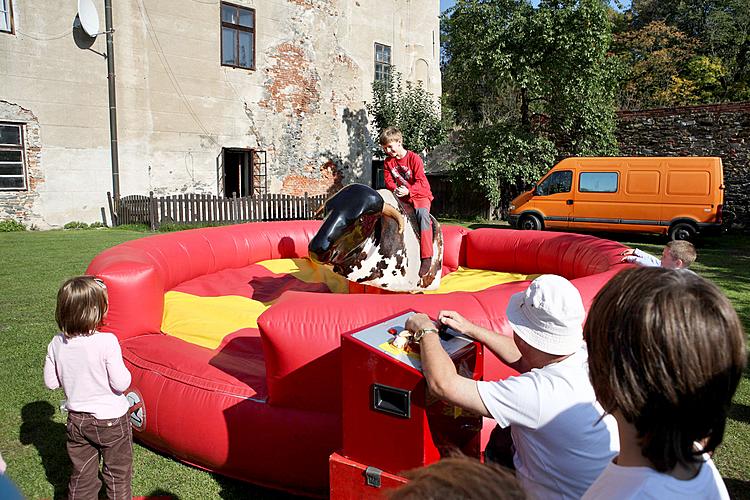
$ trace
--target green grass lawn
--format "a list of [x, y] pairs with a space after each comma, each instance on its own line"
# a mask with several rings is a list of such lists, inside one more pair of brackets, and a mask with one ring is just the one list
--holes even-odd
[[[69, 468], [65, 447], [65, 420], [58, 408], [63, 397], [62, 391], [49, 391], [43, 386], [42, 367], [47, 344], [57, 330], [54, 319], [55, 297], [59, 285], [68, 277], [83, 273], [93, 257], [104, 249], [125, 241], [147, 235], [141, 231], [107, 230], [0, 233], [0, 254], [4, 263], [0, 270], [0, 396], [0, 452], [8, 464], [7, 474], [28, 498], [59, 498], [66, 486]], [[289, 498], [285, 496], [184, 465], [141, 446], [135, 445], [133, 486], [135, 495], [168, 494], [181, 499], [218, 498]], [[699, 248], [699, 257], [694, 269], [700, 274], [715, 281], [730, 297], [741, 317], [746, 330], [750, 332], [750, 237], [732, 235], [704, 241]], [[736, 395], [724, 443], [717, 453], [715, 460], [734, 498], [750, 498], [750, 375], [746, 374]], [[653, 237], [637, 237], [609, 234], [601, 235], [659, 254], [664, 241]]]

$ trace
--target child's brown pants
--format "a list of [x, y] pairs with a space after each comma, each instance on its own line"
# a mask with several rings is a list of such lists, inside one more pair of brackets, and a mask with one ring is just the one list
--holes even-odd
[[67, 423], [67, 450], [73, 465], [73, 470], [69, 483], [69, 499], [96, 499], [101, 486], [99, 478], [99, 457], [103, 462], [102, 472], [108, 499], [131, 499], [132, 453], [132, 429], [128, 413], [116, 419], [96, 419], [91, 413], [69, 412]]

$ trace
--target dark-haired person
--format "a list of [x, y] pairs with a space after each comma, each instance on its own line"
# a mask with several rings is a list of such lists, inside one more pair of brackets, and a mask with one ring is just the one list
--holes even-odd
[[527, 498], [512, 472], [498, 465], [490, 463], [484, 464], [475, 459], [463, 456], [447, 457], [423, 468], [413, 469], [403, 475], [410, 480], [407, 484], [391, 491], [386, 495], [389, 500], [522, 500]]
[[[438, 319], [449, 327], [482, 343], [502, 361], [518, 371], [520, 375], [497, 381], [476, 381], [458, 374], [455, 366], [442, 346], [434, 324], [425, 314], [416, 314], [407, 321], [406, 328], [420, 338], [423, 372], [431, 392], [437, 397], [481, 415], [494, 418], [501, 429], [509, 428], [514, 450], [512, 459], [518, 481], [530, 499], [579, 499], [618, 452], [616, 424], [611, 416], [603, 417], [603, 410], [597, 403], [588, 375], [586, 348], [583, 341], [582, 330], [585, 312], [580, 294], [573, 284], [562, 276], [542, 275], [534, 280], [525, 291], [513, 294], [506, 309], [507, 318], [513, 329], [513, 338], [490, 331], [470, 322], [454, 311], [441, 311]], [[492, 438], [484, 456], [490, 459], [499, 455]]]
[[107, 499], [131, 499], [132, 453], [132, 429], [128, 412], [129, 404], [124, 392], [131, 384], [131, 375], [124, 364], [118, 339], [111, 333], [99, 332], [108, 308], [108, 296], [104, 282], [92, 276], [79, 276], [67, 280], [59, 290], [57, 297], [56, 319], [61, 332], [49, 342], [44, 368], [44, 382], [49, 389], [63, 388], [66, 397], [65, 406], [68, 412], [67, 425], [67, 449], [73, 468], [68, 487], [69, 499], [96, 499], [101, 487], [99, 476], [100, 456], [103, 462], [101, 476], [105, 482]]
[[676, 273], [667, 269], [648, 267], [625, 270], [614, 277], [596, 296], [584, 328], [584, 335], [588, 345], [590, 377], [597, 397], [604, 409], [617, 419], [620, 437], [620, 452], [586, 493], [584, 498], [613, 500], [637, 498], [670, 499], [724, 499], [729, 497], [721, 478], [709, 456], [722, 441], [728, 409], [743, 372], [746, 360], [744, 333], [738, 316], [727, 298], [714, 284], [692, 273]]
[[647, 267], [662, 267], [668, 269], [688, 269], [697, 257], [697, 253], [693, 244], [687, 241], [681, 240], [669, 242], [663, 250], [661, 259], [644, 252], [639, 249], [628, 249], [623, 252], [623, 262], [628, 262]]

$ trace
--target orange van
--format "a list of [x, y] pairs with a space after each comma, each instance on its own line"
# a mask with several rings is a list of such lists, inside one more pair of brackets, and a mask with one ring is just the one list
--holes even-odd
[[511, 202], [508, 220], [513, 227], [532, 230], [550, 229], [648, 232], [668, 235], [671, 240], [691, 240], [697, 235], [721, 229], [724, 188], [722, 160], [717, 157], [570, 157], [555, 165], [531, 190], [520, 195]]

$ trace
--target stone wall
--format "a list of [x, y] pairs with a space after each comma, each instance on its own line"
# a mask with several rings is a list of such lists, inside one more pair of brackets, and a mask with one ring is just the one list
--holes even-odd
[[618, 113], [618, 138], [621, 154], [629, 156], [719, 156], [723, 160], [725, 183], [725, 206], [737, 215], [736, 223], [750, 229], [750, 102], [740, 103], [657, 109], [638, 111], [623, 111]]

